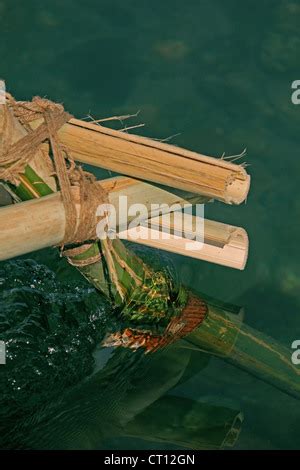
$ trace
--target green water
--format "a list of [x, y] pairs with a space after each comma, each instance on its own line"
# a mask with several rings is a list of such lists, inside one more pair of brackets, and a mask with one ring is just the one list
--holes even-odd
[[[246, 147], [252, 185], [247, 203], [237, 208], [216, 203], [206, 208], [206, 217], [247, 228], [250, 240], [249, 261], [246, 270], [241, 272], [173, 255], [166, 256], [177, 271], [179, 279], [192, 288], [245, 307], [245, 323], [291, 347], [292, 340], [300, 339], [300, 257], [298, 249], [300, 206], [298, 192], [300, 179], [299, 140], [300, 107], [291, 103], [291, 83], [299, 78], [300, 25], [300, 1], [274, 0], [219, 0], [178, 2], [114, 1], [1, 1], [0, 6], [0, 76], [5, 79], [9, 90], [19, 99], [28, 99], [37, 94], [64, 103], [66, 109], [80, 118], [89, 114], [99, 117], [140, 111], [139, 120], [148, 124], [141, 133], [154, 137], [163, 138], [180, 133], [172, 142], [209, 155], [238, 154]], [[1, 444], [27, 447], [126, 448], [172, 448], [204, 445], [210, 434], [217, 442], [229, 421], [240, 411], [245, 415], [242, 430], [233, 449], [267, 449], [300, 448], [300, 407], [298, 401], [218, 359], [180, 352], [174, 347], [163, 360], [145, 358], [125, 352], [102, 352], [96, 347], [112, 319], [109, 306], [51, 249], [30, 256], [35, 264], [24, 264], [24, 259], [0, 264], [0, 335], [11, 340], [11, 366], [1, 366]], [[184, 416], [176, 416], [175, 408], [188, 410]], [[156, 422], [159, 429], [150, 429], [149, 422]], [[98, 170], [96, 175], [101, 178], [109, 173]], [[185, 431], [178, 432], [185, 418]]]

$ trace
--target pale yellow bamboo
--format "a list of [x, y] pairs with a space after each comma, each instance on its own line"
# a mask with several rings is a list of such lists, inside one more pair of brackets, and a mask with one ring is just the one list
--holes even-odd
[[[181, 212], [175, 212], [172, 214], [168, 214], [161, 217], [155, 217], [141, 223], [141, 227], [128, 229], [119, 233], [119, 237], [157, 249], [162, 249], [170, 252], [187, 256], [204, 261], [242, 270], [245, 268], [248, 256], [248, 237], [246, 232], [243, 228], [232, 226], [214, 221], [209, 220], [187, 214], [183, 217]], [[195, 223], [198, 218], [198, 224]]]
[[[213, 198], [229, 204], [239, 204], [246, 199], [250, 184], [250, 177], [243, 167], [220, 158], [213, 158], [171, 145], [143, 137], [107, 128], [93, 123], [89, 123], [76, 119], [72, 119], [59, 130], [58, 135], [61, 143], [65, 145], [74, 159], [80, 162], [107, 169], [136, 178], [158, 183]], [[37, 127], [41, 121], [35, 121], [32, 126]]]
[[[0, 260], [7, 259], [61, 243], [64, 237], [65, 229], [65, 212], [60, 192], [38, 199], [4, 207], [0, 209]], [[178, 196], [146, 183], [135, 180], [125, 177], [115, 177], [98, 182], [108, 193], [109, 197], [109, 201], [116, 209], [117, 219], [118, 221], [119, 197], [126, 195], [128, 207], [137, 201], [146, 206], [151, 215], [156, 215], [156, 212], [151, 213], [151, 204], [160, 204], [162, 200], [166, 205], [179, 204], [190, 204], [196, 202], [194, 194], [187, 194], [184, 196]], [[81, 206], [77, 205], [78, 214]]]
[[[0, 261], [44, 248], [60, 244], [64, 238], [65, 228], [65, 212], [60, 192], [49, 196], [5, 207], [0, 209]], [[161, 245], [155, 240], [149, 239], [146, 244], [184, 255], [236, 268], [243, 269], [246, 261], [248, 249], [248, 240], [246, 232], [242, 229], [211, 221], [205, 220], [204, 229], [204, 247], [200, 250], [187, 250], [183, 244], [187, 241], [192, 244], [194, 242], [185, 239], [175, 240], [175, 246], [172, 240], [165, 240]], [[160, 204], [163, 199], [165, 206], [164, 212], [169, 211], [167, 206], [188, 204], [192, 202], [188, 193], [185, 198], [165, 191], [146, 183], [122, 177], [118, 177], [98, 182], [108, 191], [109, 201], [116, 209], [118, 221], [119, 197], [126, 195], [128, 206], [137, 200], [146, 206], [149, 211], [150, 216], [158, 216], [157, 208], [153, 209], [150, 204]], [[80, 214], [80, 207], [78, 203], [77, 208]]]

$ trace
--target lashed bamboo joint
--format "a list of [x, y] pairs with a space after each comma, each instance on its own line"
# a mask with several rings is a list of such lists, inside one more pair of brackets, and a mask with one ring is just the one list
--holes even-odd
[[[0, 110], [0, 120], [10, 120], [15, 129], [11, 136], [19, 149], [27, 133], [14, 114], [26, 117], [27, 130], [32, 130], [29, 137], [43, 129], [44, 134], [49, 120], [47, 113], [42, 117], [45, 108], [54, 111], [62, 122], [60, 129], [55, 131], [55, 135], [71, 157], [80, 161], [100, 166], [184, 190], [190, 190], [180, 198], [166, 191], [142, 183], [126, 178], [110, 183], [117, 186], [118, 191], [106, 181], [101, 184], [89, 184], [87, 193], [84, 197], [72, 186], [72, 193], [66, 195], [73, 200], [72, 228], [70, 227], [69, 206], [65, 204], [66, 194], [64, 189], [60, 208], [62, 224], [56, 231], [56, 244], [63, 244], [66, 239], [66, 234], [81, 232], [95, 234], [95, 217], [86, 215], [86, 211], [95, 212], [97, 194], [103, 192], [108, 195], [108, 200], [118, 209], [118, 202], [113, 194], [121, 195], [123, 191], [129, 198], [129, 203], [145, 203], [149, 207], [152, 202], [168, 204], [185, 203], [186, 199], [196, 202], [203, 202], [216, 198], [228, 203], [239, 203], [245, 198], [249, 189], [250, 179], [242, 165], [238, 165], [223, 159], [216, 159], [150, 139], [105, 128], [96, 124], [72, 119], [62, 125], [67, 116], [62, 107], [38, 98], [34, 99], [32, 103], [17, 102], [10, 96], [9, 103], [10, 108], [3, 114], [3, 105]], [[196, 243], [187, 250], [185, 237], [178, 239], [171, 236], [167, 242], [154, 232], [162, 233], [167, 230], [177, 231], [179, 213], [173, 224], [167, 227], [155, 220], [156, 213], [149, 213], [150, 220], [144, 222], [144, 226], [140, 227], [141, 237], [133, 240], [157, 248], [244, 270], [248, 252], [248, 240], [246, 232], [242, 229], [210, 221], [205, 221], [204, 245], [200, 251]], [[39, 146], [37, 153], [30, 160], [31, 165], [49, 186], [49, 192], [55, 190], [56, 184], [49, 175], [48, 149]], [[4, 250], [3, 256], [22, 254], [53, 242], [53, 237], [48, 238], [45, 231], [43, 239], [38, 238], [37, 243], [30, 239], [27, 243], [10, 243], [18, 249]], [[26, 173], [18, 173], [15, 177], [25, 189], [31, 187], [31, 194], [35, 197], [39, 197], [39, 191], [28, 184]], [[119, 237], [133, 239], [132, 231], [120, 227]], [[86, 231], [85, 220], [88, 220], [91, 230]], [[51, 206], [51, 201], [43, 201], [43, 205]], [[58, 144], [53, 142], [53, 135], [50, 140], [56, 149]], [[19, 219], [19, 224], [26, 223], [25, 219]], [[202, 198], [197, 200], [196, 194], [200, 194]], [[58, 220], [55, 214], [52, 220]], [[64, 237], [60, 236], [64, 229]], [[9, 240], [15, 240], [14, 235]], [[39, 224], [42, 231], [43, 224]]]
[[190, 293], [188, 297], [187, 303], [178, 316], [174, 316], [167, 326], [163, 335], [156, 334], [150, 334], [146, 332], [137, 331], [127, 328], [122, 332], [111, 334], [106, 337], [103, 343], [106, 347], [119, 346], [128, 347], [132, 349], [138, 349], [142, 345], [146, 351], [152, 353], [172, 343], [176, 340], [183, 338], [196, 329], [204, 320], [207, 314], [208, 310], [207, 304], [200, 298]]

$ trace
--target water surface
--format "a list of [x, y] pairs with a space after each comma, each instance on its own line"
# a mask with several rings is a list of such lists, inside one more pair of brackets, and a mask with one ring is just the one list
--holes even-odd
[[[298, 247], [300, 207], [298, 192], [300, 179], [299, 140], [300, 107], [291, 103], [291, 83], [299, 78], [300, 23], [300, 5], [298, 1], [269, 0], [225, 1], [218, 0], [149, 2], [132, 0], [111, 2], [106, 0], [22, 1], [1, 0], [0, 5], [0, 29], [1, 75], [6, 81], [9, 90], [19, 99], [28, 99], [37, 94], [64, 103], [66, 109], [80, 118], [89, 114], [98, 118], [141, 110], [140, 119], [148, 125], [141, 132], [152, 137], [163, 138], [179, 133], [173, 143], [213, 156], [238, 154], [246, 147], [252, 185], [247, 203], [239, 207], [231, 207], [216, 203], [206, 208], [206, 217], [247, 228], [250, 239], [249, 261], [245, 272], [240, 272], [174, 255], [168, 255], [169, 262], [174, 265], [180, 279], [189, 286], [213, 296], [244, 306], [246, 323], [290, 346], [292, 341], [300, 338], [300, 256]], [[109, 308], [69, 266], [50, 249], [30, 256], [38, 264], [28, 265], [17, 259], [13, 264], [1, 263], [1, 332], [13, 329], [10, 337], [18, 338], [17, 325], [22, 325], [19, 339], [32, 334], [32, 342], [26, 350], [15, 348], [19, 378], [28, 382], [25, 395], [20, 398], [18, 394], [24, 384], [12, 385], [7, 392], [3, 419], [21, 419], [29, 407], [39, 410], [46, 399], [49, 404], [57, 391], [63, 393], [103, 368], [103, 357], [96, 354], [103, 325], [110, 321]], [[262, 448], [275, 449], [300, 447], [300, 407], [297, 401], [239, 370], [216, 359], [211, 359], [205, 368], [200, 360], [185, 358], [192, 368], [185, 381], [176, 377], [188, 368], [182, 363], [167, 384], [156, 383], [153, 375], [151, 391], [153, 395], [148, 404], [167, 394], [244, 413], [243, 428], [234, 449]], [[95, 416], [97, 433], [86, 439], [83, 425], [68, 423], [68, 427], [82, 430], [74, 437], [77, 447], [108, 448], [179, 447], [175, 432], [161, 443], [149, 441], [132, 430], [129, 437], [113, 417], [123, 413], [107, 409], [105, 419], [100, 404], [104, 396], [86, 388], [86, 393], [92, 408], [101, 410]], [[36, 352], [46, 344], [51, 347], [52, 334], [67, 335], [65, 344], [55, 336], [54, 366], [47, 365]], [[127, 389], [117, 367], [129, 358], [115, 359], [117, 395]], [[79, 341], [72, 356], [72, 345], [79, 333]], [[97, 177], [107, 176], [109, 172], [96, 170]], [[55, 367], [55, 375], [46, 372], [46, 367]], [[104, 432], [107, 425], [102, 423], [111, 423], [112, 432]], [[71, 405], [62, 403], [59, 413]], [[160, 365], [158, 360], [155, 369], [160, 376]], [[158, 408], [152, 416], [159, 416]], [[81, 415], [74, 411], [74, 419]]]

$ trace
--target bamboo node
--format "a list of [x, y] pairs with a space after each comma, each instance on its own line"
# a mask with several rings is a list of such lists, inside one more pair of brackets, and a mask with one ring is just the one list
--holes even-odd
[[106, 347], [119, 346], [126, 347], [135, 350], [140, 348], [144, 348], [146, 353], [152, 353], [173, 343], [184, 337], [193, 331], [203, 322], [207, 315], [208, 309], [206, 302], [192, 294], [190, 294], [186, 305], [183, 309], [180, 314], [173, 317], [162, 334], [153, 333], [150, 331], [144, 331], [137, 329], [127, 328], [120, 332], [116, 332], [106, 336], [102, 345]]

